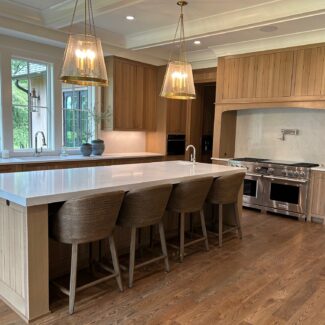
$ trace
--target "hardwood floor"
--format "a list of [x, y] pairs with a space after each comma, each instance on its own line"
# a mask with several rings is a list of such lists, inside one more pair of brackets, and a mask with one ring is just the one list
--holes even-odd
[[[243, 325], [256, 324], [325, 324], [325, 227], [317, 224], [304, 223], [272, 215], [264, 215], [246, 209], [242, 219], [243, 227], [243, 240], [228, 238], [220, 250], [217, 246], [217, 241], [211, 238], [209, 252], [199, 250], [194, 254], [187, 256], [182, 264], [177, 263], [175, 258], [171, 257], [171, 272], [167, 274], [163, 272], [163, 262], [135, 273], [134, 288], [119, 293], [114, 280], [78, 294], [76, 301], [76, 313], [72, 316], [68, 316], [68, 301], [66, 297], [55, 299], [51, 304], [52, 313], [36, 322], [38, 324], [151, 324], [239, 324]], [[0, 301], [0, 324], [23, 324], [19, 317]]]

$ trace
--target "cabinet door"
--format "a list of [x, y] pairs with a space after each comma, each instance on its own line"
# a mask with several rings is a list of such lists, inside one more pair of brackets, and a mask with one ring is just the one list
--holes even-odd
[[143, 103], [144, 125], [146, 130], [152, 131], [156, 130], [156, 104], [157, 106], [156, 100], [158, 95], [157, 90], [157, 69], [149, 67], [144, 67], [143, 91]]
[[291, 88], [293, 67], [293, 51], [286, 51], [284, 52], [279, 52], [261, 55], [258, 55], [256, 61], [256, 89], [255, 98], [268, 98], [283, 97], [290, 96], [291, 92]]
[[143, 68], [134, 63], [116, 59], [114, 62], [114, 129], [121, 130], [141, 130], [144, 128], [143, 123], [143, 95], [142, 91], [143, 87]]
[[295, 72], [293, 84], [293, 96], [325, 96], [325, 47], [316, 47], [312, 48], [300, 49], [295, 52]]
[[176, 100], [168, 99], [167, 102], [167, 133], [170, 134], [185, 134], [186, 132], [186, 123], [187, 105], [187, 101], [185, 100]]
[[325, 188], [325, 173], [323, 172], [313, 172], [312, 180], [311, 199], [310, 205], [311, 215], [314, 216], [325, 217], [325, 202], [324, 198]]

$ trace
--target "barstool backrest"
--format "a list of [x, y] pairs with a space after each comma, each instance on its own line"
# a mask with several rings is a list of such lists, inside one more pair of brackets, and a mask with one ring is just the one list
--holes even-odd
[[172, 188], [172, 184], [165, 184], [131, 191], [126, 193], [118, 219], [118, 224], [128, 227], [143, 227], [156, 224], [160, 222], [164, 214], [170, 195]]
[[208, 195], [207, 201], [214, 204], [225, 204], [236, 203], [238, 199], [238, 195], [246, 173], [237, 173], [232, 175], [224, 176], [215, 179]]
[[53, 217], [52, 223], [50, 230], [54, 238], [61, 242], [70, 244], [73, 243], [87, 243], [103, 239], [111, 235], [111, 234], [114, 229], [120, 208], [124, 197], [124, 191], [117, 191], [113, 192], [91, 195], [76, 199], [67, 200]]
[[176, 212], [183, 213], [200, 211], [203, 206], [213, 181], [213, 177], [204, 177], [198, 178], [192, 180], [184, 181], [174, 186], [170, 199], [168, 203], [168, 209]]

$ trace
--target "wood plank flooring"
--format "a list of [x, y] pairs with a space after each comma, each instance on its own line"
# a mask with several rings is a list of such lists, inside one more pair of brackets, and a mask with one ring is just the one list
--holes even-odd
[[[78, 294], [76, 301], [76, 313], [72, 316], [68, 316], [68, 301], [66, 297], [55, 298], [51, 303], [51, 314], [34, 323], [41, 324], [168, 324], [176, 325], [185, 324], [238, 324], [242, 325], [259, 324], [325, 324], [325, 227], [317, 224], [304, 223], [278, 216], [261, 214], [250, 210], [244, 210], [242, 219], [244, 236], [242, 241], [234, 237], [228, 239], [220, 250], [217, 246], [217, 240], [210, 238], [210, 252], [199, 251], [186, 257], [182, 264], [177, 263], [176, 258], [171, 257], [171, 272], [167, 274], [163, 272], [163, 263], [158, 264], [136, 272], [134, 287], [119, 293], [114, 280]], [[19, 317], [0, 301], [0, 324], [23, 324]]]

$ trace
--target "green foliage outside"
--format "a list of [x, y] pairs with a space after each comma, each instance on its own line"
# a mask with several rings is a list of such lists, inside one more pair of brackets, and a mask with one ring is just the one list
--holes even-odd
[[[15, 78], [12, 81], [12, 87], [13, 121], [13, 135], [14, 149], [23, 149], [30, 148], [29, 127], [29, 119], [28, 98], [28, 94], [17, 87], [15, 83]], [[19, 75], [20, 71], [27, 70], [27, 62], [22, 60], [18, 60], [14, 59], [11, 64], [12, 76]], [[19, 79], [19, 85], [28, 90], [28, 79]]]

